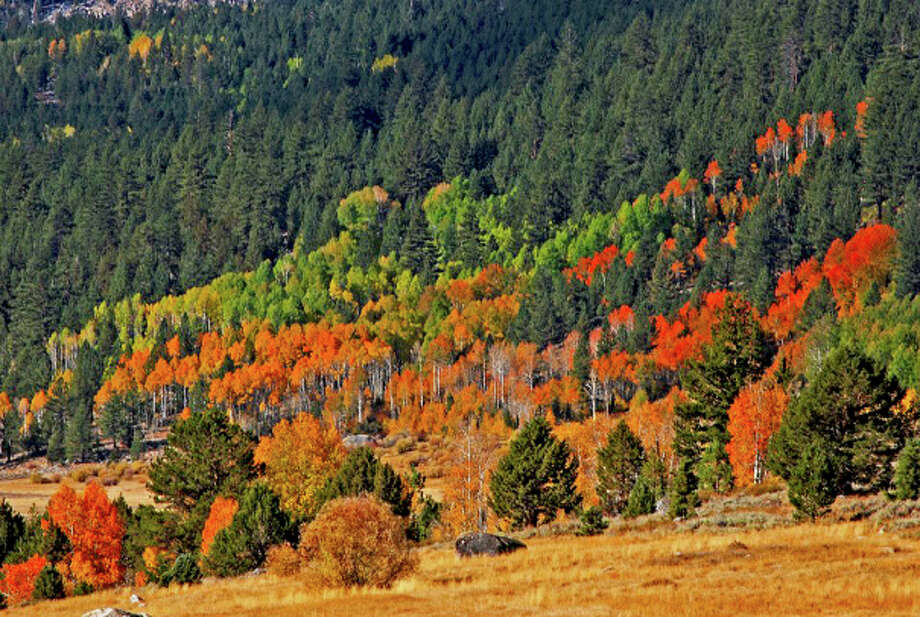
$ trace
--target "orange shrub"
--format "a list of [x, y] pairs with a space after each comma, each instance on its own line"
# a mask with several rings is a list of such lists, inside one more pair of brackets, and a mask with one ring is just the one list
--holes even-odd
[[36, 580], [40, 572], [48, 563], [46, 558], [36, 554], [25, 562], [18, 564], [6, 564], [2, 566], [3, 579], [0, 583], [0, 593], [6, 595], [9, 604], [14, 605], [23, 603], [31, 599], [35, 586]]
[[411, 552], [405, 532], [406, 528], [404, 520], [392, 514], [389, 506], [372, 497], [335, 499], [324, 506], [315, 520], [302, 528], [299, 552], [307, 568], [325, 585], [350, 587], [357, 586], [390, 587], [395, 580], [412, 572], [417, 568], [418, 558]]
[[296, 550], [289, 543], [279, 545], [270, 547], [267, 553], [266, 560], [266, 565], [267, 571], [271, 574], [282, 577], [292, 576], [296, 574], [300, 571], [300, 558]]

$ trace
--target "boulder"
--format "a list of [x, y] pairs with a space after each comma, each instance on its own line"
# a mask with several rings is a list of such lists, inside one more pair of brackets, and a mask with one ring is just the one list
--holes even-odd
[[455, 543], [456, 552], [462, 557], [468, 557], [480, 555], [494, 556], [512, 552], [527, 547], [524, 543], [518, 540], [508, 537], [485, 533], [468, 533], [459, 537]]
[[349, 449], [361, 447], [372, 447], [376, 446], [376, 441], [373, 436], [365, 434], [355, 434], [353, 435], [349, 435], [343, 438], [343, 446]]
[[97, 609], [84, 613], [82, 617], [148, 617], [148, 615], [144, 613], [135, 613], [123, 610], [123, 609], [107, 607], [109, 608], [103, 608]]

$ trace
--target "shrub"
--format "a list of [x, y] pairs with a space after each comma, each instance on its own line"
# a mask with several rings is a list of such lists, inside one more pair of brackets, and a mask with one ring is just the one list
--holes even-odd
[[34, 471], [30, 476], [30, 482], [33, 484], [46, 484], [50, 483], [50, 480], [40, 473]]
[[175, 561], [160, 578], [160, 585], [167, 586], [172, 583], [187, 584], [199, 581], [202, 577], [202, 573], [198, 565], [197, 555], [189, 553], [182, 553], [177, 557]]
[[85, 482], [88, 476], [90, 475], [88, 469], [85, 467], [81, 467], [72, 470], [70, 473], [70, 478], [76, 482], [81, 483]]
[[46, 565], [39, 573], [35, 581], [35, 587], [32, 594], [34, 600], [59, 599], [65, 597], [63, 579], [60, 573], [51, 565]]
[[94, 586], [90, 583], [86, 581], [82, 580], [76, 583], [73, 590], [73, 596], [80, 596], [92, 594], [95, 590]]
[[591, 536], [600, 534], [608, 528], [609, 524], [604, 518], [602, 509], [597, 506], [591, 506], [581, 512], [579, 516], [580, 525], [574, 534], [581, 536]]
[[352, 497], [333, 500], [324, 506], [315, 520], [302, 528], [300, 554], [307, 568], [323, 583], [329, 586], [365, 586], [388, 587], [399, 578], [408, 575], [416, 569], [418, 562], [416, 556], [411, 553], [404, 520], [393, 514], [387, 505], [372, 497]]
[[902, 449], [897, 461], [897, 466], [894, 477], [895, 497], [900, 500], [917, 499], [920, 494], [920, 440], [915, 439], [911, 441]]
[[290, 543], [284, 543], [269, 548], [266, 559], [266, 567], [269, 573], [281, 577], [287, 577], [296, 575], [300, 570], [300, 558], [296, 550], [292, 547]]

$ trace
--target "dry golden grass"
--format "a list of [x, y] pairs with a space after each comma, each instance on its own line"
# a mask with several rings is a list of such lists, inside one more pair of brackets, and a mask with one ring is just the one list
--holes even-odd
[[[25, 514], [29, 513], [33, 506], [40, 510], [46, 506], [49, 499], [59, 488], [60, 484], [52, 482], [40, 484], [33, 482], [29, 476], [28, 478], [0, 480], [0, 498], [8, 501], [15, 511]], [[130, 477], [126, 475], [119, 479], [117, 484], [103, 487], [111, 500], [122, 494], [127, 502], [133, 507], [140, 504], [153, 502], [152, 495], [146, 490], [146, 475], [134, 475]], [[78, 482], [68, 476], [64, 476], [61, 483], [67, 483], [79, 492], [85, 488], [85, 482]], [[95, 476], [87, 476], [86, 480], [92, 478], [99, 481]]]
[[[279, 617], [491, 615], [608, 616], [835, 615], [920, 615], [920, 541], [880, 533], [868, 523], [843, 523], [720, 533], [639, 532], [590, 538], [561, 537], [528, 540], [529, 549], [506, 557], [459, 560], [448, 547], [423, 549], [419, 573], [388, 590], [310, 590], [303, 581], [267, 575], [203, 583], [194, 587], [140, 590], [148, 603], [142, 610], [153, 616], [258, 616]], [[130, 590], [123, 589], [8, 611], [11, 616], [70, 617], [101, 606], [129, 607]]]

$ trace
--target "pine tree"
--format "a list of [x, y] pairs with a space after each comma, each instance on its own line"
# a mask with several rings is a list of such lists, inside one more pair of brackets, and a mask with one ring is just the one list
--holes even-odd
[[730, 437], [727, 431], [728, 409], [745, 384], [758, 377], [768, 365], [772, 351], [766, 336], [754, 315], [751, 306], [740, 297], [732, 296], [727, 299], [725, 307], [717, 312], [711, 342], [704, 347], [701, 360], [689, 362], [683, 373], [682, 384], [689, 399], [676, 406], [675, 413], [675, 451], [680, 458], [690, 463], [689, 473], [693, 474], [702, 487], [722, 491], [729, 489], [732, 483], [731, 468], [725, 447]]
[[[806, 514], [813, 516], [823, 507], [822, 503], [842, 492], [867, 489], [876, 490], [887, 488], [892, 475], [892, 463], [905, 440], [906, 430], [903, 416], [892, 412], [904, 395], [904, 390], [870, 359], [857, 349], [844, 346], [833, 351], [826, 359], [820, 371], [784, 414], [781, 426], [770, 442], [767, 464], [771, 471], [791, 482], [794, 474], [798, 475], [796, 488], [790, 483], [790, 498], [793, 490], [807, 491], [820, 496], [803, 502]], [[824, 467], [808, 472], [809, 462], [801, 462], [806, 458]]]
[[912, 297], [920, 292], [920, 199], [917, 194], [916, 185], [911, 185], [907, 194], [907, 198], [898, 215], [898, 236], [899, 252], [895, 272], [896, 292], [899, 297]]
[[510, 521], [513, 527], [533, 526], [554, 519], [557, 510], [572, 511], [581, 503], [581, 496], [577, 494], [575, 487], [578, 465], [567, 444], [555, 438], [548, 422], [543, 417], [535, 417], [522, 427], [510, 442], [509, 453], [500, 460], [491, 478], [489, 505], [497, 515]]
[[366, 494], [373, 495], [390, 506], [394, 514], [401, 516], [409, 516], [412, 499], [412, 491], [390, 465], [379, 460], [370, 448], [360, 447], [350, 451], [336, 474], [327, 481], [316, 497], [317, 509], [323, 504], [339, 497], [358, 496]]
[[908, 442], [901, 452], [898, 457], [896, 470], [894, 476], [895, 497], [902, 500], [909, 499], [917, 499], [920, 495], [920, 440], [915, 439]]
[[616, 427], [607, 435], [607, 443], [597, 452], [597, 493], [600, 498], [603, 511], [607, 514], [612, 515], [622, 513], [638, 480], [645, 461], [645, 453], [641, 442], [629, 428], [624, 421], [620, 421]]
[[203, 558], [205, 571], [224, 576], [234, 576], [253, 570], [263, 564], [269, 547], [290, 540], [296, 528], [291, 523], [287, 515], [282, 511], [279, 498], [264, 483], [256, 482], [243, 492], [238, 510], [229, 526], [219, 531], [210, 550]]
[[155, 494], [157, 501], [168, 503], [179, 512], [189, 516], [189, 541], [193, 547], [198, 544], [194, 539], [200, 531], [214, 498], [218, 495], [240, 495], [249, 481], [256, 475], [253, 465], [253, 440], [244, 430], [228, 421], [226, 412], [218, 408], [194, 414], [188, 419], [175, 424], [169, 434], [163, 454], [152, 465], [149, 472], [148, 489]]

